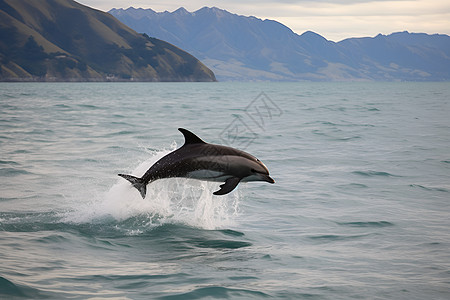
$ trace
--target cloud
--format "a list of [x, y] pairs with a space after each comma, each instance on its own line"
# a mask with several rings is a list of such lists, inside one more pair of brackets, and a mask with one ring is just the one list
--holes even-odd
[[450, 34], [450, 1], [434, 0], [420, 0], [352, 1], [331, 1], [327, 0], [317, 1], [296, 1], [283, 0], [275, 5], [270, 1], [264, 1], [256, 6], [252, 6], [247, 3], [240, 5], [240, 10], [251, 11], [258, 17], [274, 19], [284, 24], [300, 34], [308, 30], [318, 33], [331, 40], [337, 41], [350, 37], [373, 36], [379, 33], [388, 34], [393, 32], [402, 31]]
[[215, 6], [241, 15], [254, 16], [264, 19], [271, 19], [279, 21], [299, 34], [309, 30], [316, 32], [331, 40], [337, 41], [348, 37], [365, 36], [373, 36], [379, 33], [387, 34], [398, 31], [402, 31], [450, 34], [450, 1], [446, 0], [314, 0], [283, 0], [279, 1], [269, 0], [230, 0], [226, 1], [220, 0], [193, 0], [184, 2], [172, 0], [159, 1], [133, 0], [79, 0], [80, 3], [106, 11], [112, 8], [123, 8], [134, 7], [151, 8], [157, 11], [167, 10], [172, 11], [182, 6], [191, 11], [197, 10], [204, 6]]
[[[270, 17], [277, 20], [286, 25], [296, 32], [301, 33], [307, 30], [311, 30], [320, 34], [331, 40], [338, 41], [350, 37], [373, 36], [379, 33], [388, 34], [394, 32], [407, 30], [411, 32], [442, 33], [450, 34], [450, 1], [435, 1], [430, 6], [431, 1], [384, 1], [358, 2], [348, 1], [344, 4], [340, 4], [323, 1], [311, 3], [307, 5], [305, 1], [290, 1], [296, 5], [288, 4], [284, 7], [279, 7], [271, 11]], [[266, 11], [260, 8], [261, 13]]]

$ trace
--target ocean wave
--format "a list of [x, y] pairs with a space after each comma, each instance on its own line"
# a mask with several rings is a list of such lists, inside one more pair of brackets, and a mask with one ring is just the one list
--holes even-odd
[[36, 212], [32, 213], [10, 212], [0, 212], [0, 231], [15, 232], [34, 232], [38, 231], [55, 230], [59, 230], [60, 226], [58, 223], [59, 219], [56, 213], [52, 212]]
[[448, 193], [449, 191], [448, 189], [441, 187], [431, 187], [418, 184], [411, 184], [408, 186], [419, 188], [428, 191], [435, 191]]
[[90, 104], [77, 104], [76, 106], [80, 107], [79, 108], [91, 110], [103, 109], [105, 108], [96, 105]]
[[217, 286], [211, 285], [212, 286], [199, 287], [187, 292], [169, 295], [158, 298], [159, 299], [169, 300], [170, 299], [189, 299], [212, 298], [230, 298], [249, 299], [253, 299], [268, 298], [272, 296], [260, 291], [247, 289], [229, 288], [221, 286]]
[[201, 248], [205, 248], [226, 249], [236, 249], [251, 246], [252, 244], [248, 242], [244, 241], [224, 240], [219, 239], [207, 240], [199, 240], [195, 239], [190, 242], [197, 247]]
[[349, 189], [349, 188], [351, 189], [356, 188], [360, 189], [361, 188], [368, 188], [368, 186], [364, 184], [358, 183], [351, 183], [347, 184], [339, 185], [337, 187], [344, 189]]
[[119, 221], [109, 218], [88, 223], [63, 222], [61, 213], [51, 212], [45, 213], [0, 213], [0, 231], [9, 232], [31, 232], [38, 233], [31, 239], [35, 243], [54, 245], [69, 244], [78, 239], [78, 243], [83, 243], [88, 247], [92, 248], [113, 249], [117, 247], [129, 247], [143, 239], [151, 243], [156, 243], [161, 246], [179, 250], [195, 248], [224, 249], [237, 249], [253, 245], [242, 232], [228, 229], [224, 230], [208, 230], [175, 223], [158, 223], [157, 216], [142, 215]]
[[14, 299], [18, 298], [31, 299], [37, 299], [48, 298], [44, 295], [37, 289], [17, 284], [15, 284], [9, 280], [5, 278], [0, 276], [0, 298], [5, 299]]
[[387, 221], [356, 221], [354, 222], [336, 222], [336, 224], [344, 226], [357, 227], [373, 227], [377, 228], [382, 227], [387, 227], [394, 226], [396, 225], [392, 223]]
[[362, 176], [367, 177], [378, 177], [376, 176], [385, 177], [400, 177], [402, 176], [392, 174], [387, 172], [381, 171], [377, 171], [369, 170], [367, 171], [356, 171], [350, 172], [353, 174]]
[[71, 111], [73, 108], [70, 106], [66, 104], [55, 104], [54, 107], [58, 109], [63, 109], [67, 111]]
[[0, 176], [3, 177], [10, 177], [22, 175], [29, 175], [34, 174], [30, 172], [25, 170], [14, 168], [8, 167], [6, 168], [0, 168]]
[[20, 164], [14, 161], [8, 161], [0, 160], [0, 165], [16, 165], [16, 166]]
[[309, 236], [308, 238], [312, 240], [317, 240], [325, 242], [329, 242], [342, 241], [352, 240], [364, 238], [372, 234], [370, 233], [368, 234], [346, 235], [328, 234]]

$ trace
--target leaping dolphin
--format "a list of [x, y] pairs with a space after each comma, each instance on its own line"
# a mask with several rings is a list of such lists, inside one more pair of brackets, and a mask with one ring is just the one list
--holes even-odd
[[131, 175], [117, 174], [129, 181], [140, 193], [143, 199], [145, 197], [147, 184], [159, 179], [178, 177], [192, 178], [201, 180], [221, 182], [224, 181], [219, 190], [213, 193], [215, 195], [224, 195], [233, 191], [240, 182], [257, 181], [265, 181], [271, 183], [275, 182], [269, 175], [267, 167], [257, 158], [243, 151], [220, 145], [216, 145], [207, 143], [191, 132], [182, 128], [177, 129], [184, 135], [185, 141], [184, 145], [178, 149], [164, 156], [149, 168], [144, 175], [140, 178]]

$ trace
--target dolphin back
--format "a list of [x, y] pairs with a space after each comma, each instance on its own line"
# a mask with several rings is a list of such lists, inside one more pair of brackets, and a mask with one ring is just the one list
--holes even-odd
[[208, 144], [196, 135], [188, 130], [183, 128], [178, 128], [178, 129], [183, 135], [185, 139], [185, 145], [192, 144]]

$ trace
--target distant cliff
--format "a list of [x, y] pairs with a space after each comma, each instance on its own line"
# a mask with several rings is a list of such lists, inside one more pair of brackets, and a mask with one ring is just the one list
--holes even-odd
[[89, 8], [71, 0], [0, 0], [0, 81], [216, 81], [213, 72], [191, 55], [167, 42], [138, 33], [123, 24], [109, 14]]
[[432, 35], [402, 32], [389, 35], [381, 35], [371, 38], [351, 38], [337, 43], [330, 41], [315, 33], [309, 31], [299, 35], [279, 22], [237, 15], [221, 9], [205, 7], [197, 11], [189, 12], [183, 8], [174, 11], [158, 13], [150, 9], [112, 9], [110, 13], [135, 30], [167, 41], [193, 54], [213, 70], [219, 80], [251, 80], [295, 81], [302, 80], [325, 81], [366, 80], [391, 81], [450, 81], [450, 37], [446, 35]]

